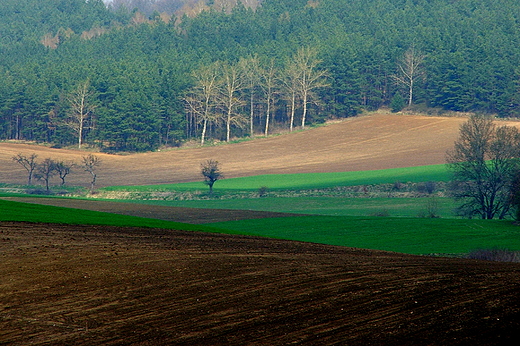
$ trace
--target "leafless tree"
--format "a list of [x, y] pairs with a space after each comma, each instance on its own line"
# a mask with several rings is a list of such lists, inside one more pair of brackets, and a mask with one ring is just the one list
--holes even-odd
[[398, 64], [398, 69], [397, 73], [393, 77], [398, 84], [405, 86], [408, 90], [408, 106], [411, 106], [413, 101], [413, 94], [414, 86], [417, 80], [424, 77], [424, 71], [423, 64], [425, 57], [422, 53], [418, 51], [412, 46], [405, 52], [401, 60]]
[[219, 92], [219, 69], [220, 64], [218, 62], [207, 66], [203, 66], [194, 72], [195, 85], [190, 89], [188, 95], [184, 98], [189, 111], [196, 115], [198, 122], [202, 123], [201, 145], [204, 145], [207, 129], [209, 123], [217, 123], [219, 116], [216, 112], [218, 92]]
[[276, 94], [278, 85], [277, 84], [277, 77], [276, 79], [277, 70], [276, 70], [274, 61], [273, 59], [268, 62], [266, 67], [260, 69], [261, 82], [260, 86], [264, 92], [265, 97], [266, 109], [266, 115], [264, 135], [266, 136], [268, 135], [271, 116], [274, 100], [274, 95]]
[[289, 127], [291, 132], [293, 131], [296, 106], [297, 95], [299, 95], [299, 83], [300, 71], [295, 64], [291, 61], [286, 64], [284, 73], [281, 79], [283, 85], [284, 93], [288, 102], [290, 106], [290, 123]]
[[244, 59], [239, 60], [239, 65], [242, 71], [243, 76], [247, 85], [247, 89], [249, 94], [249, 110], [250, 136], [253, 137], [254, 136], [255, 96], [257, 88], [260, 82], [259, 69], [259, 60], [257, 56]]
[[209, 159], [202, 163], [201, 164], [201, 173], [204, 178], [204, 182], [208, 185], [210, 190], [209, 192], [210, 196], [213, 194], [213, 186], [216, 181], [223, 178], [223, 173], [220, 171], [219, 162], [214, 160]]
[[45, 183], [46, 191], [49, 192], [50, 190], [49, 182], [52, 177], [57, 173], [56, 168], [56, 162], [49, 158], [46, 158], [44, 161], [37, 165], [36, 169], [36, 173], [35, 176], [39, 179], [44, 181]]
[[309, 100], [314, 97], [314, 90], [328, 86], [326, 79], [328, 72], [322, 69], [318, 69], [321, 62], [317, 57], [318, 52], [315, 48], [305, 47], [301, 47], [297, 52], [293, 59], [294, 66], [289, 68], [295, 72], [299, 71], [299, 73], [294, 75], [298, 88], [302, 102], [302, 128], [304, 128], [306, 119]]
[[497, 217], [501, 219], [507, 216], [511, 206], [511, 190], [516, 172], [520, 167], [520, 133], [516, 127], [508, 126], [497, 127], [491, 118], [482, 116], [472, 116], [468, 121], [461, 125], [459, 137], [453, 149], [447, 152], [447, 159], [448, 167], [453, 173], [452, 191], [455, 197], [462, 202], [460, 209], [468, 216], [477, 215], [484, 219], [490, 219]]
[[37, 166], [37, 162], [36, 161], [37, 155], [34, 153], [29, 156], [26, 156], [20, 153], [16, 154], [18, 155], [12, 157], [12, 160], [16, 162], [21, 165], [24, 169], [26, 169], [28, 173], [28, 185], [32, 185], [32, 182], [33, 174]]
[[220, 89], [219, 97], [221, 106], [225, 112], [226, 132], [226, 141], [229, 142], [230, 140], [231, 125], [233, 124], [242, 127], [246, 121], [242, 115], [237, 112], [237, 108], [243, 104], [243, 102], [239, 97], [238, 92], [243, 89], [243, 77], [241, 74], [241, 69], [236, 65], [232, 65], [228, 63], [223, 63], [221, 66], [222, 78], [222, 82], [219, 83]]
[[89, 128], [88, 121], [95, 107], [93, 100], [93, 93], [90, 89], [90, 82], [88, 79], [80, 84], [66, 97], [70, 106], [70, 111], [65, 124], [73, 130], [78, 135], [78, 147], [80, 150], [83, 142], [84, 131]]
[[82, 156], [83, 169], [91, 175], [90, 189], [91, 193], [93, 192], [97, 177], [97, 169], [101, 164], [101, 159], [95, 155], [91, 154], [88, 155], [83, 157]]
[[59, 176], [61, 180], [61, 186], [64, 186], [66, 182], [65, 181], [67, 175], [70, 174], [72, 169], [75, 165], [75, 163], [71, 161], [69, 162], [61, 161], [57, 161], [55, 164], [55, 169]]

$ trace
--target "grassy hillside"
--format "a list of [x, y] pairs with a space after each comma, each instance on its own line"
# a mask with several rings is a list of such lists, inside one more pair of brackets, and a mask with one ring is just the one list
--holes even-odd
[[266, 218], [213, 223], [202, 226], [157, 220], [81, 210], [3, 201], [0, 200], [1, 221], [22, 221], [51, 223], [147, 227], [250, 235], [333, 245], [383, 250], [415, 254], [464, 254], [476, 249], [489, 248], [500, 248], [512, 250], [520, 250], [520, 228], [514, 225], [510, 221], [408, 218], [329, 216], [310, 216]]
[[416, 254], [464, 254], [474, 250], [494, 248], [514, 250], [520, 250], [520, 228], [508, 221], [486, 220], [428, 219], [405, 218], [368, 217], [303, 216], [294, 218], [273, 218], [267, 219], [234, 221], [211, 224], [212, 226], [235, 230], [243, 234], [254, 235], [283, 239], [287, 239], [326, 244]]

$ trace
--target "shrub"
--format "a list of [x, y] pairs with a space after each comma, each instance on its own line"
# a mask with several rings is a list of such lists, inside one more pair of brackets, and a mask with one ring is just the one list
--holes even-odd
[[396, 93], [392, 99], [390, 105], [392, 113], [393, 112], [398, 112], [402, 110], [406, 105], [406, 103], [404, 99], [400, 94], [401, 93]]
[[436, 189], [436, 182], [432, 181], [428, 181], [430, 182], [427, 182], [417, 185], [417, 191], [421, 193], [425, 193], [432, 194]]
[[263, 186], [258, 189], [258, 195], [259, 197], [263, 197], [267, 196], [268, 191], [268, 187], [264, 186]]

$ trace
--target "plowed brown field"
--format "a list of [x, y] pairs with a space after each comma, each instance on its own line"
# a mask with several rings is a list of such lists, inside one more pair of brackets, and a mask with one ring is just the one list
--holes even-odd
[[[99, 170], [98, 186], [172, 183], [199, 180], [200, 162], [210, 158], [219, 161], [227, 178], [273, 173], [333, 172], [382, 169], [444, 163], [446, 150], [452, 146], [458, 134], [459, 125], [466, 119], [451, 117], [432, 117], [376, 113], [376, 114], [348, 119], [342, 122], [291, 134], [258, 139], [251, 141], [227, 145], [127, 155], [96, 154], [104, 161]], [[10, 159], [18, 153], [28, 154], [37, 153], [40, 160], [48, 157], [60, 160], [74, 160], [79, 162], [86, 153], [73, 150], [63, 150], [23, 144], [0, 143], [0, 182], [17, 183], [25, 183], [27, 173]], [[78, 170], [67, 178], [71, 184], [88, 185], [89, 177], [82, 170]]]
[[369, 345], [517, 345], [520, 340], [520, 265], [444, 258], [423, 257], [260, 238], [145, 229], [122, 229], [111, 227], [0, 223], [0, 344], [7, 345]]

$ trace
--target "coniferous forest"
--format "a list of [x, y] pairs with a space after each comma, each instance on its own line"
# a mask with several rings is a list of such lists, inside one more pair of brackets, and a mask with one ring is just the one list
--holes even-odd
[[111, 152], [155, 150], [161, 146], [175, 146], [187, 140], [225, 140], [300, 128], [330, 119], [354, 116], [364, 109], [372, 110], [387, 106], [395, 110], [412, 105], [450, 111], [467, 111], [495, 114], [501, 117], [520, 116], [520, 2], [513, 0], [251, 0], [220, 1], [115, 0], [107, 5], [101, 0], [1, 0], [0, 10], [0, 140], [23, 140], [49, 143], [56, 146], [88, 146]]

